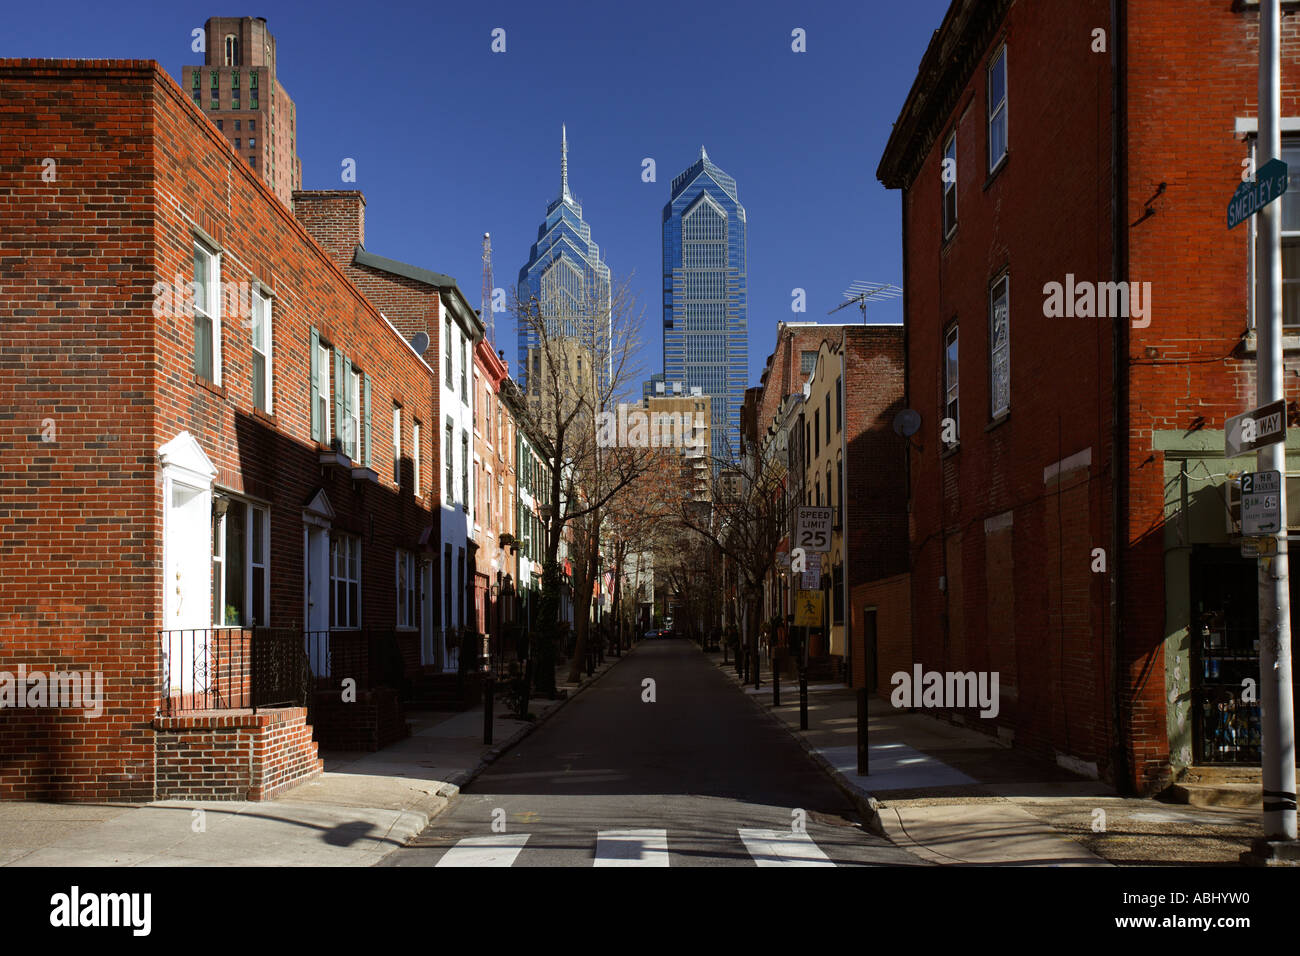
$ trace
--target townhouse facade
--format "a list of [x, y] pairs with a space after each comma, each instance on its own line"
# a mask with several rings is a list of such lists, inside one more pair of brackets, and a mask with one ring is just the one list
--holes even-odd
[[[406, 732], [397, 690], [437, 606], [417, 584], [436, 562], [438, 484], [430, 436], [412, 425], [436, 420], [436, 370], [353, 282], [177, 84], [153, 61], [0, 60], [0, 89], [24, 109], [0, 113], [0, 161], [15, 174], [0, 203], [0, 295], [8, 356], [0, 373], [7, 411], [0, 425], [0, 445], [10, 452], [0, 480], [0, 561], [6, 581], [0, 669], [101, 674], [106, 705], [97, 717], [66, 708], [38, 707], [0, 710], [0, 795], [20, 798], [135, 801], [172, 797], [267, 797], [321, 770], [315, 742], [329, 729], [337, 746], [378, 746]], [[41, 176], [46, 156], [55, 158], [55, 178]], [[394, 408], [402, 408], [402, 427], [389, 430]], [[307, 693], [313, 723], [299, 702]]]
[[[1259, 713], [1242, 684], [1258, 674], [1256, 561], [1243, 557], [1234, 506], [1236, 476], [1254, 467], [1251, 457], [1224, 458], [1224, 421], [1254, 405], [1251, 226], [1228, 232], [1223, 209], [1252, 164], [1257, 88], [1258, 4], [1185, 5], [1155, 0], [953, 4], [930, 44], [877, 170], [881, 182], [902, 191], [908, 404], [921, 416], [910, 472], [913, 659], [927, 669], [999, 672], [1001, 700], [997, 717], [954, 716], [1072, 771], [1148, 794], [1194, 764], [1259, 763]], [[1282, 29], [1283, 129], [1300, 129], [1300, 42], [1289, 25]], [[1294, 303], [1285, 314], [1287, 382], [1299, 370]], [[1290, 203], [1284, 207], [1284, 236], [1294, 224]]]

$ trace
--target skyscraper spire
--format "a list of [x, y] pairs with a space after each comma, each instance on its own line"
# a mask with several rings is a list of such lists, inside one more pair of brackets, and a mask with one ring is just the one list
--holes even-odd
[[708, 156], [706, 151], [704, 145], [701, 145], [700, 150], [700, 159], [708, 160]]
[[567, 173], [567, 133], [565, 125], [562, 123], [562, 161], [561, 166], [562, 184], [561, 199], [565, 199], [569, 198], [569, 193]]

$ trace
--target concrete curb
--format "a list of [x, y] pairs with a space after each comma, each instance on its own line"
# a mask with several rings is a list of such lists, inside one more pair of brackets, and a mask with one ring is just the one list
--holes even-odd
[[[744, 694], [758, 709], [796, 740], [809, 758], [829, 777], [831, 781], [855, 806], [863, 818], [865, 827], [874, 834], [884, 839], [892, 839], [883, 824], [879, 808], [884, 805], [874, 796], [861, 790], [845, 779], [839, 770], [835, 768], [799, 730], [785, 721], [760, 699], [758, 694]], [[719, 663], [719, 667], [738, 689], [746, 687], [735, 675], [732, 663], [723, 664]], [[731, 674], [725, 672], [732, 668]]]
[[[553, 707], [518, 729], [507, 739], [494, 745], [480, 760], [474, 768], [453, 774], [453, 779], [447, 782], [436, 792], [437, 796], [445, 797], [449, 800], [471, 783], [508, 750], [512, 748], [559, 712], [570, 702], [629, 657], [633, 648], [590, 677], [584, 679]], [[441, 813], [449, 803], [437, 811]]]

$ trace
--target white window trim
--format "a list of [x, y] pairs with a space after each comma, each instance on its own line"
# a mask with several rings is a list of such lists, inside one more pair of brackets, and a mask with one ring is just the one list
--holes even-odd
[[[406, 630], [414, 630], [418, 627], [415, 618], [415, 608], [410, 606], [409, 598], [418, 593], [416, 577], [416, 565], [414, 552], [399, 549], [396, 553], [395, 586], [397, 603], [396, 628]], [[402, 584], [403, 579], [402, 572], [404, 563], [406, 567], [406, 593], [403, 593]], [[408, 608], [411, 612], [410, 620], [406, 620]]]
[[[264, 411], [268, 414], [273, 414], [273, 383], [272, 360], [273, 352], [272, 297], [259, 288], [254, 288], [253, 293], [253, 308], [257, 309], [260, 303], [263, 311], [262, 320], [264, 349], [258, 349], [254, 338], [252, 347], [254, 351], [263, 356], [265, 361], [265, 386]], [[249, 339], [253, 339], [251, 328]], [[256, 395], [254, 401], [256, 405]]]
[[193, 244], [195, 249], [200, 250], [207, 256], [207, 273], [204, 286], [205, 300], [201, 305], [195, 296], [195, 307], [212, 322], [212, 358], [213, 384], [220, 386], [222, 377], [222, 353], [221, 349], [222, 297], [220, 293], [221, 252], [203, 240], [195, 239]]
[[421, 422], [417, 419], [413, 419], [413, 438], [412, 453], [414, 488], [414, 494], [417, 498], [421, 497], [421, 451], [420, 447], [421, 437]]
[[393, 407], [393, 440], [394, 462], [392, 475], [395, 487], [400, 488], [401, 430], [401, 406], [395, 403]]
[[[364, 624], [362, 613], [364, 603], [362, 599], [363, 555], [360, 537], [351, 534], [330, 532], [330, 618], [332, 622], [337, 611], [337, 582], [342, 582], [346, 585], [355, 583], [357, 587], [356, 616], [356, 624], [340, 623], [331, 623], [330, 628], [340, 630], [354, 630], [362, 628]], [[336, 544], [349, 550], [354, 546], [356, 550], [356, 577], [339, 576], [335, 548]], [[345, 556], [344, 564], [345, 574], [350, 573], [349, 562]]]
[[361, 406], [364, 392], [362, 386], [363, 376], [361, 371], [352, 365], [349, 375], [350, 380], [345, 384], [348, 390], [349, 408], [346, 433], [350, 433], [349, 447], [345, 447], [345, 452], [354, 463], [364, 462], [362, 427], [364, 419], [364, 411]]
[[318, 344], [318, 380], [317, 384], [318, 400], [324, 402], [324, 409], [321, 415], [321, 444], [330, 448], [332, 438], [331, 415], [334, 404], [334, 395], [331, 388], [333, 353], [333, 348], [321, 340]]
[[[986, 73], [987, 88], [991, 93], [993, 72], [1000, 60], [1003, 66], [1003, 96], [997, 105], [988, 100], [986, 125], [989, 147], [989, 162], [988, 171], [991, 176], [1002, 164], [1009, 153], [1009, 122], [1006, 118], [1009, 114], [1009, 60], [1007, 47], [1005, 42], [991, 60]], [[993, 124], [999, 112], [1003, 115], [1005, 132], [1003, 150], [1000, 156], [995, 160], [992, 155], [992, 132]]]
[[[239, 508], [244, 510], [245, 546], [246, 556], [244, 566], [244, 606], [240, 614], [248, 621], [253, 621], [253, 572], [254, 564], [253, 537], [254, 532], [253, 517], [254, 509], [263, 512], [263, 561], [258, 565], [264, 569], [264, 585], [263, 606], [258, 613], [256, 626], [267, 626], [269, 619], [271, 565], [270, 560], [270, 509], [267, 505], [238, 497], [218, 488], [217, 493], [228, 501], [227, 511], [219, 516], [212, 543], [213, 552], [209, 562], [221, 564], [221, 579], [218, 589], [221, 605], [209, 608], [209, 618], [215, 618], [220, 610], [221, 624], [214, 621], [209, 625], [214, 629], [238, 629], [255, 626], [251, 624], [225, 624], [225, 597], [229, 566], [229, 556], [226, 546], [226, 527], [230, 509]], [[220, 554], [217, 558], [218, 543]]]

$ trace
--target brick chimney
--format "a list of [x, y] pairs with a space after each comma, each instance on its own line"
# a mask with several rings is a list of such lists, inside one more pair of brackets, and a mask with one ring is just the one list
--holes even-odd
[[360, 190], [295, 190], [292, 195], [292, 206], [295, 217], [325, 249], [336, 263], [343, 267], [351, 264], [356, 246], [364, 244], [364, 222], [365, 198]]

